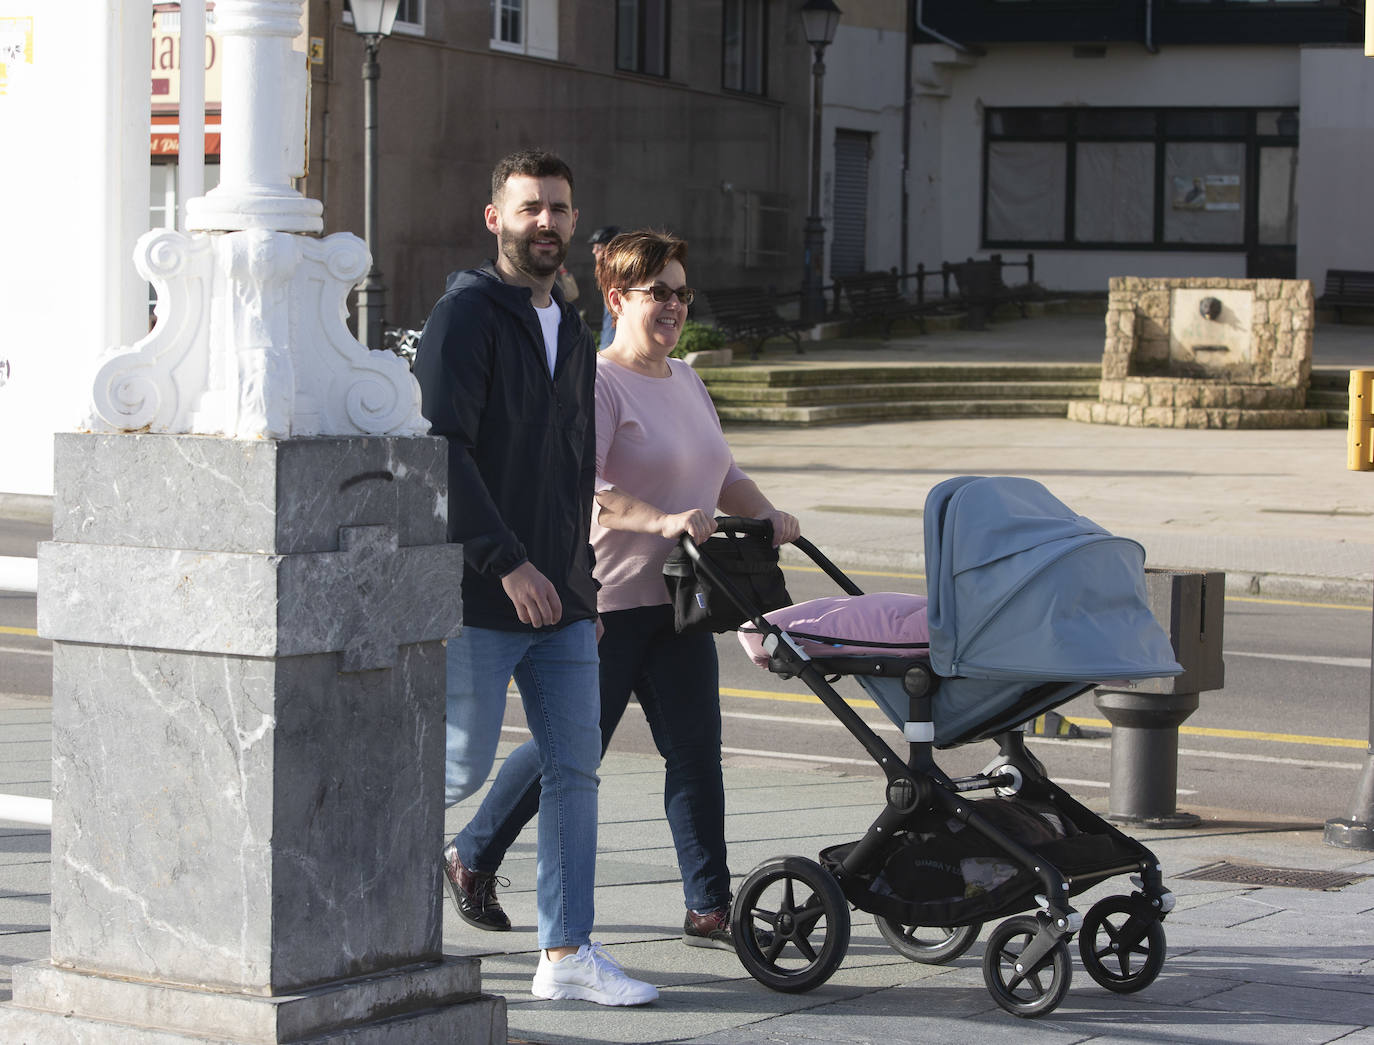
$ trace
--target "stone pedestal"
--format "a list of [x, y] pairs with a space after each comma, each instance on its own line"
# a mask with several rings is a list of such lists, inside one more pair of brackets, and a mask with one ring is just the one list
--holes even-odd
[[438, 852], [443, 838], [444, 642], [459, 626], [460, 548], [445, 543], [445, 445], [441, 439], [372, 437], [237, 441], [192, 435], [59, 435], [52, 542], [39, 549], [39, 632], [54, 643], [52, 959], [15, 968], [13, 1003], [0, 1009], [0, 1040], [13, 1043], [336, 1042], [402, 1045], [506, 1041], [504, 1000], [480, 994], [478, 962], [443, 956]]

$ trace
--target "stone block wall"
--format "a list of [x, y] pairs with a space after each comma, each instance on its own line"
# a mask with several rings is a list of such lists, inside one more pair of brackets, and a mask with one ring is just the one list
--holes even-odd
[[1240, 383], [1306, 389], [1310, 372], [1315, 314], [1313, 287], [1308, 280], [1114, 277], [1110, 280], [1103, 360], [1103, 381], [1118, 381], [1130, 377], [1158, 376], [1201, 377], [1199, 373], [1180, 372], [1170, 350], [1173, 290], [1182, 289], [1250, 292], [1253, 298], [1250, 333], [1252, 349], [1248, 373], [1231, 373], [1230, 380]]

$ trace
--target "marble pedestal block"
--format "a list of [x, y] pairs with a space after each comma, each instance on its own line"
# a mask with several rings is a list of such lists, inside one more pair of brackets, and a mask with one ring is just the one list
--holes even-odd
[[440, 439], [373, 437], [238, 441], [196, 436], [72, 434], [58, 436], [53, 538], [39, 553], [39, 631], [54, 644], [51, 959], [15, 968], [13, 1004], [0, 1008], [0, 1041], [39, 1043], [330, 1042], [386, 1045], [506, 1041], [504, 1000], [481, 994], [478, 963], [442, 955], [439, 853], [443, 841], [444, 640], [458, 629], [461, 550], [445, 543], [446, 446]]

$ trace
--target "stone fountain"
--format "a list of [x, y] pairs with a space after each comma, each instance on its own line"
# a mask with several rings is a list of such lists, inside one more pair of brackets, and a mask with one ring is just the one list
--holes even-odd
[[1311, 366], [1315, 313], [1312, 285], [1307, 280], [1115, 277], [1111, 278], [1099, 402], [1070, 404], [1069, 419], [1093, 423], [1176, 428], [1304, 428], [1325, 426], [1325, 411], [1305, 408]]

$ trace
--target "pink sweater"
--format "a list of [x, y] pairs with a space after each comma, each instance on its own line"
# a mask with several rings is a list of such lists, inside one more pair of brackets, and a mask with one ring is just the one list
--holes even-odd
[[[669, 359], [670, 378], [644, 376], [600, 356], [597, 361], [595, 397], [596, 408], [598, 489], [615, 488], [672, 515], [698, 507], [713, 514], [723, 488], [747, 477], [735, 463], [706, 388], [694, 371], [679, 359]], [[598, 524], [594, 508], [590, 539], [596, 555], [595, 575], [601, 584], [597, 608], [602, 612], [668, 603], [668, 596], [661, 570], [674, 541], [657, 535], [611, 530]]]

